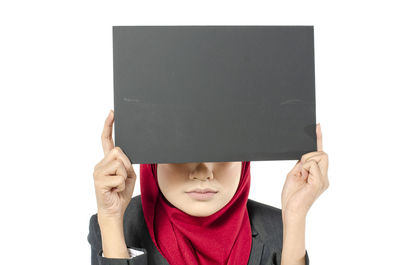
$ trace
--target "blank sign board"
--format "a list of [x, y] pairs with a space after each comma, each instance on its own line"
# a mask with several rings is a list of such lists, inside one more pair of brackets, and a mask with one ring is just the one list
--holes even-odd
[[299, 159], [302, 154], [316, 150], [315, 113], [314, 36], [313, 26], [113, 26], [114, 105], [115, 119], [115, 145], [121, 147], [133, 164], [144, 163], [170, 163], [281, 160]]

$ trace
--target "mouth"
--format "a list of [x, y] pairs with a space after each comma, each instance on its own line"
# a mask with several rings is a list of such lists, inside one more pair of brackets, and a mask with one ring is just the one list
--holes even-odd
[[218, 191], [216, 191], [212, 189], [196, 189], [186, 192], [184, 192], [193, 199], [202, 201], [209, 200], [213, 198], [217, 192]]
[[194, 189], [186, 192], [188, 192], [188, 193], [192, 192], [203, 193], [211, 192], [216, 193], [217, 191], [213, 189], [209, 188], [204, 189], [198, 188]]

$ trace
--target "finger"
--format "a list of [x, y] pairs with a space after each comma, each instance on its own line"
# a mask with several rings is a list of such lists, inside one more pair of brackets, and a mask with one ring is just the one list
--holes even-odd
[[316, 156], [314, 155], [318, 155], [321, 153], [317, 151], [313, 151], [315, 152], [310, 152], [302, 155], [302, 157], [300, 159], [303, 164], [311, 157]]
[[128, 177], [132, 177], [135, 176], [135, 173], [131, 162], [124, 152], [123, 151], [118, 145], [117, 147], [113, 147], [115, 148], [111, 151], [113, 151], [115, 156], [119, 158], [123, 163], [128, 174]]
[[128, 175], [128, 177], [132, 177], [136, 176], [133, 168], [132, 164], [129, 159], [125, 154], [119, 146], [115, 147], [100, 161], [98, 165], [96, 165], [95, 169], [109, 163], [113, 160], [120, 159], [123, 163]]
[[326, 153], [321, 153], [323, 154], [316, 155], [312, 157], [311, 157], [305, 162], [312, 160], [316, 162], [321, 172], [324, 183], [328, 183], [327, 171], [328, 165], [328, 157]]
[[114, 175], [116, 176], [109, 176], [109, 179], [105, 182], [104, 186], [109, 190], [114, 190], [118, 192], [123, 191], [125, 188], [125, 179], [123, 176], [119, 175]]
[[104, 126], [101, 138], [102, 140], [103, 151], [105, 156], [114, 148], [114, 145], [112, 137], [112, 133], [114, 117], [114, 113], [111, 109], [106, 119], [104, 125]]
[[301, 168], [302, 166], [300, 162], [302, 161], [300, 160], [298, 160], [292, 169], [288, 174], [289, 175], [300, 176]]
[[308, 179], [307, 178], [309, 174], [309, 172], [303, 167], [304, 163], [302, 162], [300, 162], [301, 168], [301, 175], [304, 179]]
[[319, 122], [316, 127], [317, 143], [317, 151], [321, 151], [323, 150], [322, 137], [322, 132], [321, 127]]
[[119, 146], [116, 146], [118, 147], [113, 148], [117, 150], [117, 155], [122, 161], [128, 174], [128, 177], [132, 177], [136, 175], [135, 174], [132, 164], [130, 160]]
[[327, 175], [328, 167], [328, 154], [322, 151], [320, 152], [313, 152], [306, 155], [304, 155], [304, 159], [302, 156], [302, 162], [303, 164], [310, 160], [311, 159], [315, 160], [320, 168], [322, 174], [325, 176]]
[[322, 174], [318, 165], [316, 161], [311, 159], [312, 160], [310, 160], [303, 164], [303, 168], [308, 171], [311, 172], [309, 173], [307, 182], [313, 185], [321, 185], [322, 187], [323, 183]]
[[300, 158], [300, 163], [301, 167], [300, 168], [301, 176], [303, 176], [305, 178], [309, 177], [308, 176], [308, 172], [303, 167], [303, 165], [309, 158], [319, 154], [321, 154], [317, 151], [313, 151], [315, 152], [310, 152], [306, 154], [302, 155], [301, 160]]
[[124, 177], [126, 180], [127, 176], [127, 172], [121, 160], [117, 158], [117, 159], [112, 161], [108, 164], [103, 167], [103, 175], [108, 176], [116, 175], [120, 175]]
[[102, 188], [107, 188], [107, 190], [114, 188], [120, 185], [121, 185], [121, 180], [117, 180], [123, 178], [121, 179], [125, 182], [127, 178], [127, 173], [123, 164], [121, 160], [117, 159], [112, 161], [108, 164], [103, 166], [96, 171], [94, 175], [95, 182], [96, 186], [98, 186]]
[[312, 158], [305, 163], [307, 164], [304, 164], [304, 168], [311, 172], [308, 177], [306, 181], [312, 185], [320, 187], [319, 188], [319, 193], [323, 192], [325, 190], [329, 187], [329, 181], [326, 174], [322, 174], [322, 173], [319, 166], [318, 168], [318, 162], [313, 159], [315, 158]]
[[308, 172], [307, 170], [303, 168], [303, 162], [300, 160], [299, 159], [293, 168], [288, 174], [288, 176], [293, 177], [303, 177], [301, 178], [306, 179], [308, 176]]
[[117, 159], [110, 162], [110, 163], [104, 172], [106, 174], [103, 181], [104, 181], [104, 186], [111, 190], [114, 190], [118, 192], [123, 191], [125, 188], [125, 182], [127, 178], [127, 172], [121, 160], [117, 158]]

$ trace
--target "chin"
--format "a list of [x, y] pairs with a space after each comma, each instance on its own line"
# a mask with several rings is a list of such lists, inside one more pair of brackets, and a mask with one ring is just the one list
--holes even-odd
[[218, 210], [213, 207], [211, 209], [210, 205], [207, 205], [203, 203], [199, 205], [193, 205], [187, 209], [183, 209], [184, 212], [192, 216], [201, 217], [205, 217], [211, 215], [217, 211]]

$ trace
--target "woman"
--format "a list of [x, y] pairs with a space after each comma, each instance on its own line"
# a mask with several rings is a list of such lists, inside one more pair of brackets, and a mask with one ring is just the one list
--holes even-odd
[[92, 264], [231, 264], [309, 264], [308, 254], [305, 248], [305, 227], [306, 215], [312, 204], [330, 185], [327, 177], [328, 157], [322, 150], [322, 135], [319, 123], [317, 127], [317, 151], [304, 154], [288, 174], [281, 194], [282, 210], [265, 204], [248, 199], [250, 184], [250, 162], [233, 162], [166, 164], [140, 164], [141, 194], [131, 199], [134, 190], [136, 175], [129, 159], [119, 147], [114, 147], [112, 136], [114, 114], [111, 110], [104, 124], [102, 139], [104, 157], [96, 166], [93, 172], [98, 212], [91, 216], [88, 239], [92, 249]]

